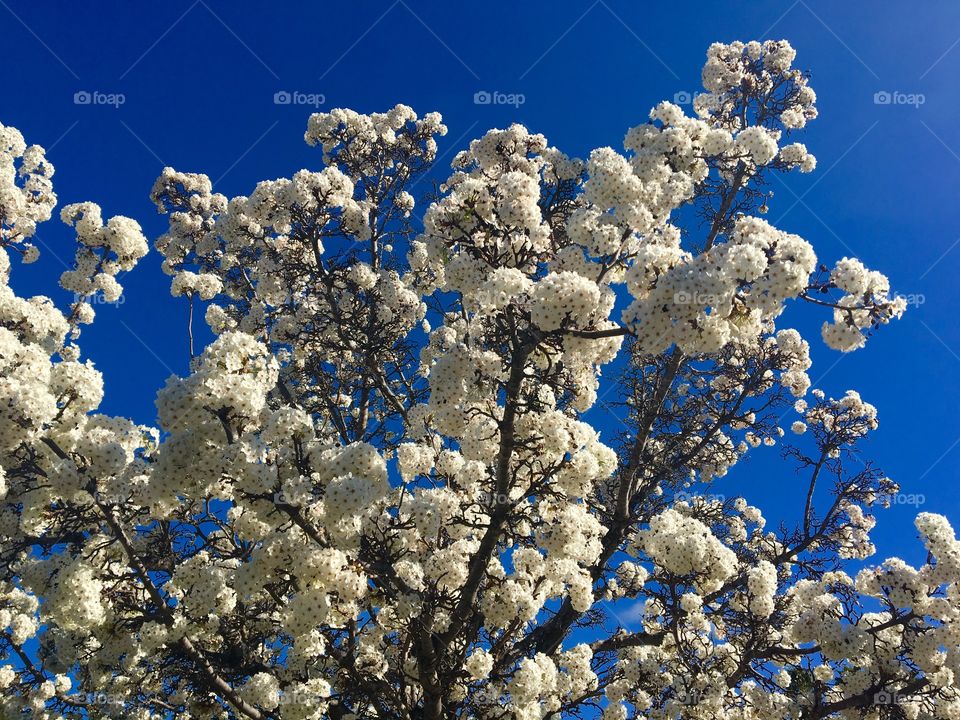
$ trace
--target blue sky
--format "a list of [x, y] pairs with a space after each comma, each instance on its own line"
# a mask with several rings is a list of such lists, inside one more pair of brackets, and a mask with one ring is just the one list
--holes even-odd
[[[853, 387], [880, 409], [881, 424], [869, 453], [909, 493], [924, 494], [924, 509], [960, 518], [958, 494], [960, 333], [956, 303], [960, 250], [957, 195], [960, 191], [960, 5], [953, 1], [838, 3], [822, 0], [640, 4], [615, 0], [462, 3], [404, 0], [349, 3], [266, 3], [180, 0], [150, 6], [120, 1], [77, 4], [0, 0], [0, 19], [8, 54], [0, 74], [6, 97], [0, 120], [48, 149], [60, 203], [94, 200], [110, 214], [134, 216], [152, 241], [164, 228], [147, 195], [163, 165], [210, 174], [219, 193], [246, 195], [257, 181], [320, 166], [320, 154], [301, 141], [310, 112], [344, 106], [371, 113], [403, 101], [421, 113], [440, 110], [451, 132], [441, 142], [441, 178], [454, 153], [487, 129], [520, 121], [568, 153], [582, 156], [599, 146], [620, 147], [625, 130], [643, 120], [654, 103], [697, 91], [706, 47], [712, 42], [787, 37], [798, 50], [798, 66], [811, 71], [821, 116], [799, 137], [819, 159], [818, 171], [775, 184], [768, 220], [811, 241], [824, 263], [852, 254], [890, 276], [894, 290], [917, 300], [903, 320], [882, 330], [862, 351], [844, 357], [825, 348], [816, 336], [823, 314], [796, 307], [786, 319], [813, 336], [814, 382], [834, 397]], [[126, 277], [123, 305], [99, 308], [98, 322], [83, 331], [82, 347], [107, 377], [104, 411], [154, 422], [154, 393], [171, 373], [187, 372], [186, 304], [171, 297], [155, 251]], [[774, 450], [758, 454], [723, 483], [722, 493], [743, 493], [775, 519], [797, 517], [802, 487]], [[74, 248], [66, 227], [54, 221], [40, 228], [41, 262], [14, 269], [13, 284], [21, 294], [45, 293], [67, 302], [53, 286]], [[917, 507], [902, 505], [881, 514], [876, 538], [882, 554], [922, 560], [911, 522]], [[524, 97], [522, 104], [476, 104], [475, 94], [486, 91]], [[610, 433], [617, 424], [601, 407], [595, 419]], [[282, 92], [300, 93], [291, 104], [274, 102]]]

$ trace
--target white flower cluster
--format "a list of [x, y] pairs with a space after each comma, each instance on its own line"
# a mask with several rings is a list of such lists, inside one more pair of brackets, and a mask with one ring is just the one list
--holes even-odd
[[917, 517], [915, 524], [928, 550], [937, 562], [930, 570], [931, 580], [937, 585], [955, 584], [960, 583], [960, 544], [956, 539], [955, 534], [948, 520], [943, 516], [930, 513], [920, 513]]
[[197, 296], [203, 300], [212, 300], [222, 289], [222, 283], [219, 277], [211, 273], [196, 273], [186, 270], [180, 270], [175, 274], [171, 283], [171, 295], [176, 296]]
[[210, 615], [222, 615], [231, 612], [236, 604], [236, 594], [227, 582], [229, 570], [221, 566], [205, 552], [200, 552], [178, 565], [167, 587], [171, 595], [177, 598], [179, 604], [198, 619], [203, 619]]
[[738, 133], [734, 145], [735, 149], [748, 156], [756, 166], [765, 165], [772, 161], [778, 152], [777, 140], [770, 131], [765, 128], [757, 126], [750, 126]]
[[[76, 348], [62, 346], [69, 327], [67, 320], [47, 298], [38, 297], [27, 300], [15, 296], [11, 288], [4, 282], [0, 284], [0, 448], [12, 450], [24, 444], [31, 445], [52, 429], [58, 434], [65, 433], [67, 446], [76, 442], [75, 425], [83, 421], [85, 414], [96, 409], [104, 395], [102, 378], [89, 362], [81, 363], [76, 360]], [[52, 355], [60, 353], [61, 362], [53, 362]], [[0, 259], [6, 259], [6, 253], [0, 248]]]
[[747, 587], [749, 595], [749, 609], [752, 614], [760, 618], [767, 618], [774, 612], [774, 598], [777, 588], [777, 571], [775, 566], [767, 560], [760, 560], [756, 566], [749, 569], [747, 577]]
[[278, 375], [278, 363], [263, 345], [245, 333], [231, 332], [220, 335], [198, 358], [194, 372], [185, 379], [171, 377], [157, 399], [158, 416], [162, 425], [167, 430], [187, 429], [205, 424], [213, 414], [223, 412], [232, 420], [242, 421], [257, 417], [264, 408], [267, 394], [275, 387]]
[[647, 270], [635, 264], [628, 272], [627, 279], [635, 300], [624, 312], [624, 321], [634, 327], [640, 346], [647, 352], [661, 352], [674, 343], [688, 353], [717, 351], [732, 341], [751, 342], [762, 330], [766, 323], [779, 315], [785, 300], [799, 296], [805, 289], [816, 264], [816, 257], [811, 245], [799, 237], [777, 230], [759, 218], [745, 217], [738, 220], [728, 242], [719, 244], [702, 254], [682, 262], [675, 261], [651, 282]]
[[50, 219], [56, 201], [51, 179], [54, 173], [54, 166], [46, 159], [44, 149], [37, 145], [27, 146], [21, 133], [15, 128], [0, 124], [0, 247], [11, 246], [19, 249], [28, 263], [37, 260], [38, 250], [27, 242], [35, 233], [37, 224]]
[[[420, 120], [410, 106], [398, 105], [388, 112], [363, 115], [348, 109], [336, 109], [328, 113], [318, 113], [311, 116], [304, 137], [308, 145], [321, 145], [325, 155], [324, 159], [329, 165], [334, 158], [337, 150], [341, 148], [362, 163], [370, 163], [384, 146], [421, 155], [424, 160], [431, 160], [436, 155], [436, 143], [432, 136], [447, 134], [439, 113], [429, 113]], [[407, 194], [397, 203], [408, 209], [411, 200]]]
[[[687, 128], [659, 130], [655, 126], [641, 125], [628, 132], [624, 144], [627, 149], [635, 152], [631, 161], [608, 147], [592, 152], [586, 168], [589, 178], [583, 186], [585, 200], [599, 211], [613, 210], [612, 217], [622, 226], [644, 234], [649, 233], [675, 208], [692, 197], [695, 182], [706, 174], [706, 166], [702, 161], [690, 169], [694, 172], [674, 171], [668, 159], [678, 151], [671, 145], [657, 140], [678, 141], [678, 135], [692, 148], [692, 138], [686, 137]], [[680, 161], [685, 165], [691, 160], [682, 156]]]
[[[300, 212], [317, 215], [316, 223], [321, 227], [337, 212], [342, 213], [343, 224], [363, 240], [369, 237], [370, 229], [366, 219], [367, 210], [364, 204], [354, 200], [354, 182], [336, 167], [328, 167], [319, 172], [299, 171], [292, 178], [260, 182], [248, 198], [234, 198], [228, 208], [228, 215], [220, 220], [229, 247], [237, 252], [253, 238], [261, 238], [271, 230], [280, 237], [275, 238], [281, 247], [289, 244], [288, 236]], [[237, 242], [241, 247], [230, 247]]]
[[[558, 273], [552, 273], [537, 283], [531, 301], [531, 321], [542, 330], [550, 331], [558, 329], [566, 324], [575, 327], [587, 327], [594, 323], [600, 315], [601, 293], [596, 283], [576, 273], [563, 271]], [[603, 316], [610, 312], [607, 307]]]
[[803, 128], [807, 122], [817, 117], [815, 92], [807, 85], [807, 78], [798, 70], [792, 68], [796, 53], [787, 40], [769, 41], [734, 42], [729, 44], [715, 43], [710, 46], [702, 73], [703, 85], [709, 92], [697, 97], [696, 106], [699, 113], [707, 117], [721, 114], [744, 93], [760, 95], [777, 93], [783, 87], [782, 78], [786, 77], [791, 81], [787, 95], [781, 98], [776, 119], [787, 129]]
[[58, 558], [50, 585], [46, 592], [42, 615], [49, 621], [66, 630], [82, 631], [102, 624], [108, 619], [102, 596], [104, 588], [93, 567], [82, 560], [70, 561], [64, 558]]
[[656, 563], [672, 574], [684, 576], [691, 575], [696, 586], [703, 592], [709, 592], [717, 588], [737, 570], [737, 556], [717, 538], [706, 525], [695, 518], [685, 516], [674, 509], [668, 509], [650, 519], [649, 528], [638, 532], [634, 541], [638, 547]]
[[516, 268], [529, 275], [534, 272], [548, 247], [550, 228], [544, 221], [538, 202], [540, 198], [540, 175], [544, 166], [543, 154], [548, 154], [545, 137], [531, 134], [523, 126], [515, 125], [505, 130], [491, 130], [482, 138], [472, 141], [469, 150], [458, 154], [453, 163], [456, 172], [445, 182], [446, 195], [441, 201], [430, 206], [424, 215], [424, 234], [413, 244], [409, 259], [424, 292], [439, 288], [458, 292], [468, 298], [478, 292], [489, 274], [500, 268]]
[[60, 286], [73, 293], [76, 299], [70, 318], [83, 323], [93, 322], [93, 309], [86, 300], [91, 296], [99, 292], [107, 303], [114, 303], [120, 299], [123, 289], [116, 278], [122, 272], [129, 272], [148, 251], [147, 242], [138, 223], [128, 217], [114, 216], [103, 224], [100, 206], [87, 202], [65, 206], [61, 211], [61, 220], [77, 231], [77, 247], [73, 269], [64, 272], [60, 279]]
[[209, 178], [203, 174], [181, 173], [169, 167], [165, 167], [152, 188], [151, 196], [160, 211], [167, 210], [163, 200], [168, 197], [177, 199], [174, 211], [170, 213], [168, 230], [156, 240], [155, 246], [164, 257], [163, 270], [168, 274], [175, 273], [195, 249], [202, 255], [216, 252], [220, 246], [213, 231], [217, 214], [226, 210], [227, 200], [223, 195], [212, 193], [212, 184]]
[[[36, 635], [40, 625], [37, 616], [39, 605], [38, 597], [26, 592], [21, 588], [5, 585], [0, 595], [0, 629], [7, 633], [11, 641], [21, 646]], [[0, 670], [4, 674], [0, 678], [0, 685], [8, 688], [12, 679], [9, 672], [12, 668], [8, 665], [4, 665]]]
[[830, 274], [830, 281], [845, 294], [837, 301], [832, 322], [825, 322], [822, 327], [822, 335], [825, 343], [832, 348], [846, 352], [863, 347], [866, 341], [864, 330], [900, 317], [906, 309], [906, 299], [902, 297], [889, 297], [890, 287], [887, 277], [876, 271], [867, 270], [858, 259], [844, 258], [835, 265]]
[[43, 429], [55, 416], [57, 409], [56, 397], [50, 390], [51, 365], [49, 355], [35, 344], [22, 342], [14, 333], [5, 328], [0, 328], [0, 400], [0, 447], [11, 450], [40, 436]]
[[253, 675], [240, 689], [241, 696], [252, 705], [261, 707], [267, 710], [274, 710], [280, 705], [280, 689], [278, 680], [274, 675], [264, 672], [260, 672]]
[[856, 391], [848, 390], [844, 397], [839, 400], [820, 398], [818, 402], [803, 410], [805, 406], [800, 404], [807, 427], [813, 427], [815, 431], [821, 431], [827, 433], [829, 453], [833, 457], [837, 457], [840, 447], [851, 444], [879, 426], [876, 407], [864, 401]]
[[519, 720], [543, 716], [544, 711], [556, 711], [560, 703], [555, 707], [541, 707], [539, 701], [543, 698], [549, 698], [555, 694], [558, 676], [557, 668], [552, 659], [542, 654], [538, 654], [532, 658], [525, 658], [515, 672], [508, 686], [513, 717]]
[[780, 160], [787, 166], [791, 168], [797, 168], [803, 173], [808, 173], [813, 171], [816, 167], [816, 158], [809, 152], [804, 144], [800, 143], [792, 143], [781, 148], [779, 154]]

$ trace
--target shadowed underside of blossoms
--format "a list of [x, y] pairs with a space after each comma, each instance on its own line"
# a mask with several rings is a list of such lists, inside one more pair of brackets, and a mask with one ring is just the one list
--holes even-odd
[[[246, 198], [216, 195], [207, 176], [164, 169], [151, 194], [170, 226], [155, 242], [172, 287], [217, 335], [208, 347], [193, 349], [189, 376], [171, 377], [157, 397], [158, 429], [97, 413], [104, 382], [76, 344], [98, 301], [120, 297], [119, 278], [149, 251], [139, 224], [86, 202], [63, 206], [60, 218], [76, 230], [76, 259], [60, 283], [78, 299], [62, 311], [45, 297], [21, 298], [8, 286], [12, 255], [37, 260], [30, 238], [56, 207], [50, 163], [13, 128], [0, 126], [0, 613], [0, 712], [4, 718], [246, 718], [254, 720], [642, 718], [646, 719], [960, 718], [960, 547], [946, 518], [924, 512], [915, 521], [929, 560], [917, 569], [894, 557], [849, 576], [846, 561], [870, 558], [873, 512], [899, 488], [856, 449], [877, 424], [877, 410], [852, 390], [836, 400], [811, 387], [808, 340], [785, 323], [790, 313], [825, 313], [820, 341], [842, 353], [860, 349], [871, 332], [905, 310], [884, 276], [849, 258], [821, 265], [809, 241], [763, 221], [773, 174], [814, 171], [817, 160], [791, 137], [816, 117], [816, 97], [786, 40], [710, 46], [693, 117], [665, 101], [626, 134], [622, 150], [604, 147], [576, 160], [520, 125], [489, 131], [456, 156], [449, 178], [418, 206], [413, 193], [434, 165], [442, 118], [401, 106], [370, 116], [340, 109], [310, 117], [305, 136], [316, 170], [258, 184]], [[759, 451], [783, 454], [783, 476], [803, 484], [806, 501], [794, 516], [770, 524], [748, 500], [710, 495], [709, 483]], [[606, 391], [621, 399], [630, 431], [604, 438], [584, 417]], [[637, 620], [619, 627], [607, 612], [613, 602]]]

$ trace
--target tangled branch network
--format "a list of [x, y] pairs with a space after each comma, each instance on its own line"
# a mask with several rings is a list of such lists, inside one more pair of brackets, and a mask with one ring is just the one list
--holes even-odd
[[[76, 260], [60, 283], [78, 299], [63, 313], [47, 297], [20, 298], [9, 287], [10, 255], [37, 260], [30, 238], [55, 208], [51, 164], [13, 128], [0, 128], [0, 683], [2, 718], [249, 719], [255, 720], [640, 718], [661, 719], [960, 718], [960, 547], [946, 518], [923, 512], [915, 522], [929, 559], [917, 569], [894, 557], [850, 575], [844, 569], [872, 555], [873, 514], [898, 488], [856, 449], [877, 424], [877, 410], [852, 390], [836, 400], [810, 385], [809, 342], [783, 322], [785, 308], [826, 313], [821, 340], [841, 353], [860, 349], [871, 332], [905, 310], [884, 276], [849, 258], [821, 266], [809, 242], [763, 221], [773, 175], [816, 168], [805, 145], [787, 140], [817, 116], [814, 94], [785, 40], [710, 46], [693, 117], [665, 101], [626, 134], [623, 152], [606, 146], [575, 160], [519, 125], [486, 133], [461, 153], [416, 223], [412, 188], [433, 167], [442, 118], [401, 106], [372, 116], [341, 109], [311, 116], [304, 139], [322, 150], [322, 169], [258, 184], [246, 198], [216, 195], [207, 176], [164, 169], [151, 194], [170, 226], [155, 242], [174, 293], [202, 309], [216, 339], [193, 356], [188, 377], [171, 377], [157, 397], [158, 429], [97, 413], [104, 381], [76, 344], [98, 301], [120, 297], [119, 277], [149, 252], [139, 224], [84, 202], [63, 207], [60, 218], [76, 231]], [[710, 495], [709, 486], [750, 454], [776, 445], [806, 504], [774, 529], [747, 499]], [[585, 418], [601, 391], [622, 399], [628, 432], [604, 438]]]

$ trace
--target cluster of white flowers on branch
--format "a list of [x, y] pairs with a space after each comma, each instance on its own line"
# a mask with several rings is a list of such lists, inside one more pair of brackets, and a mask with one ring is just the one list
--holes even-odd
[[[872, 556], [873, 511], [898, 487], [859, 455], [858, 444], [877, 427], [877, 410], [852, 390], [837, 400], [811, 387], [809, 344], [782, 320], [793, 300], [832, 308], [822, 337], [839, 351], [860, 348], [871, 329], [904, 312], [883, 276], [846, 257], [827, 271], [808, 242], [762, 220], [770, 174], [814, 170], [814, 156], [788, 136], [816, 117], [815, 96], [785, 40], [711, 46], [693, 118], [666, 102], [626, 134], [623, 152], [607, 147], [575, 160], [520, 125], [488, 132], [462, 151], [418, 223], [413, 191], [435, 161], [442, 120], [401, 106], [371, 116], [340, 109], [310, 117], [305, 140], [322, 148], [322, 169], [258, 184], [249, 195], [227, 199], [204, 176], [165, 168], [151, 194], [170, 226], [156, 242], [174, 294], [200, 305], [216, 340], [192, 356], [188, 376], [171, 378], [157, 396], [158, 429], [97, 413], [104, 383], [75, 343], [77, 323], [92, 321], [89, 296], [119, 297], [117, 278], [148, 250], [138, 224], [83, 202], [61, 212], [79, 239], [76, 264], [61, 281], [78, 298], [66, 317], [46, 298], [20, 299], [9, 286], [9, 250], [34, 260], [28, 240], [54, 206], [50, 164], [13, 129], [0, 127], [0, 699], [2, 717], [258, 720], [668, 718], [751, 720], [881, 717], [894, 697], [901, 718], [960, 718], [960, 546], [946, 518], [925, 513], [916, 522], [930, 558], [918, 569], [895, 557], [849, 577], [842, 561]], [[709, 495], [710, 482], [734, 470], [744, 455], [782, 444], [785, 482], [800, 483], [803, 511], [774, 526], [747, 500]], [[630, 432], [603, 438], [585, 415], [597, 402], [603, 368], [611, 369]], [[610, 628], [606, 603], [628, 608], [637, 626]], [[681, 233], [685, 207], [706, 221]]]
[[114, 216], [105, 225], [102, 221], [100, 207], [93, 203], [87, 202], [65, 206], [61, 212], [61, 220], [76, 229], [78, 242], [74, 268], [63, 273], [60, 282], [63, 288], [73, 292], [77, 299], [68, 318], [71, 322], [90, 323], [94, 317], [93, 309], [86, 299], [99, 292], [105, 302], [114, 303], [120, 299], [123, 289], [116, 278], [119, 273], [131, 270], [148, 251], [148, 244], [137, 221], [121, 216]]

